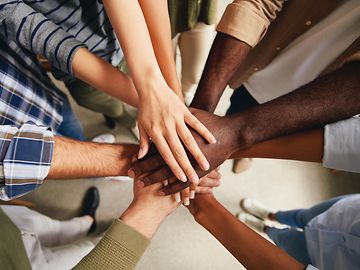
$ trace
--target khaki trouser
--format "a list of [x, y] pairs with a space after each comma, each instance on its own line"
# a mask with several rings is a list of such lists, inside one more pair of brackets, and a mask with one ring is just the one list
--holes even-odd
[[215, 25], [207, 25], [203, 23], [198, 23], [193, 29], [179, 34], [174, 37], [173, 41], [174, 55], [178, 46], [181, 58], [181, 81], [182, 89], [185, 100], [193, 97], [200, 79], [211, 47], [215, 36]]

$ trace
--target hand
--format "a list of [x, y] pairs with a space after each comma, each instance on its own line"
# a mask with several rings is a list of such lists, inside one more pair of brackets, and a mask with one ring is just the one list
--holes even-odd
[[192, 134], [189, 129], [189, 127], [193, 128], [198, 136], [202, 136], [208, 143], [215, 143], [216, 141], [214, 137], [210, 132], [188, 109], [170, 88], [166, 84], [165, 80], [157, 80], [154, 87], [150, 87], [149, 91], [139, 97], [138, 116], [140, 139], [140, 148], [138, 156], [139, 159], [143, 158], [148, 152], [149, 148], [149, 138], [153, 141], [161, 155], [177, 179], [185, 182], [189, 179], [193, 183], [197, 184], [200, 180], [188, 158], [182, 143], [184, 144], [202, 170], [209, 170], [209, 163], [197, 144]]
[[[202, 177], [221, 164], [236, 150], [237, 142], [238, 140], [237, 133], [232, 131], [233, 127], [231, 118], [217, 116], [204, 111], [197, 110], [193, 110], [194, 115], [207, 126], [217, 139], [217, 144], [209, 144], [205, 142], [203, 138], [199, 136], [196, 132], [192, 131], [192, 133], [198, 145], [208, 159], [210, 166], [210, 170], [204, 171], [197, 166], [195, 167], [199, 177]], [[131, 175], [136, 176], [140, 175], [146, 172], [151, 172], [142, 180], [146, 186], [174, 177], [172, 172], [165, 164], [160, 155], [155, 155], [143, 160], [139, 161], [133, 165], [129, 171]], [[188, 181], [184, 183], [177, 181], [174, 184], [170, 185], [163, 189], [164, 194], [171, 194], [180, 191], [189, 186], [192, 183]], [[193, 164], [195, 163], [193, 157], [192, 160]]]
[[134, 197], [132, 202], [126, 211], [122, 215], [120, 219], [150, 239], [154, 235], [163, 220], [170, 214], [180, 206], [180, 203], [176, 202], [172, 196], [161, 196], [158, 194], [160, 189], [162, 188], [162, 184], [159, 183], [151, 186], [145, 187], [139, 184], [139, 180], [134, 180], [133, 191], [134, 189]]

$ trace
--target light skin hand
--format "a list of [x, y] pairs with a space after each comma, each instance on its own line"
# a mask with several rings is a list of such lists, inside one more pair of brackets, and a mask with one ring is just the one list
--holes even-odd
[[163, 220], [180, 206], [180, 203], [176, 202], [172, 196], [160, 196], [158, 193], [163, 184], [158, 184], [146, 187], [141, 186], [143, 185], [138, 185], [139, 181], [134, 180], [134, 198], [132, 202], [128, 208], [120, 217], [121, 220], [138, 231], [148, 238], [152, 238], [156, 232]]
[[[196, 110], [194, 112], [202, 121], [208, 125], [209, 129], [213, 131], [217, 138], [217, 144], [208, 144], [196, 133], [193, 134], [199, 146], [207, 157], [210, 163], [210, 170], [206, 171], [201, 170], [199, 167], [195, 167], [200, 178], [201, 177], [209, 173], [213, 169], [217, 168], [221, 164], [228, 158], [229, 158], [235, 149], [234, 142], [238, 138], [233, 131], [232, 133], [232, 126], [229, 118], [221, 117], [214, 115], [204, 111]], [[140, 175], [146, 172], [151, 172], [142, 180], [146, 186], [147, 185], [162, 181], [168, 178], [173, 181], [173, 175], [171, 171], [164, 163], [159, 155], [154, 155], [145, 160], [141, 160], [134, 164], [130, 169], [133, 175]], [[177, 180], [174, 184], [168, 186], [163, 189], [165, 194], [171, 194], [180, 191], [189, 186], [190, 186], [191, 182], [187, 182], [183, 183]]]
[[197, 118], [193, 116], [180, 99], [168, 85], [161, 71], [154, 51], [153, 44], [147, 25], [144, 14], [138, 1], [116, 0], [106, 0], [104, 3], [108, 15], [121, 44], [136, 88], [139, 96], [138, 113], [138, 117], [140, 137], [140, 148], [138, 157], [142, 158], [148, 153], [150, 138], [156, 145], [160, 153], [175, 175], [181, 180], [186, 181], [188, 178], [195, 182], [199, 182], [194, 170], [185, 153], [185, 150], [182, 144], [190, 151], [203, 169], [207, 169], [207, 162], [205, 157], [196, 144], [191, 134], [187, 125], [191, 127], [210, 142], [214, 142], [215, 139], [209, 131]]

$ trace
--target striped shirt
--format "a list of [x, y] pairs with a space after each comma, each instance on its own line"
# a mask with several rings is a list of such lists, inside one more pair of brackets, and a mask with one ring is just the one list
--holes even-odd
[[4, 36], [0, 35], [0, 200], [7, 200], [21, 196], [39, 187], [49, 171], [52, 159], [53, 143], [53, 134], [50, 129], [56, 131], [63, 119], [62, 108], [65, 95], [56, 88], [38, 62], [35, 56], [12, 41], [6, 41]]
[[102, 1], [94, 0], [83, 1], [79, 0], [28, 0], [24, 1], [6, 0], [0, 0], [0, 30], [8, 39], [13, 41], [38, 55], [42, 55], [50, 61], [54, 67], [66, 73], [72, 73], [72, 60], [75, 53], [80, 47], [86, 47], [95, 54], [114, 65], [118, 65], [122, 57], [122, 52], [110, 22], [106, 14]]

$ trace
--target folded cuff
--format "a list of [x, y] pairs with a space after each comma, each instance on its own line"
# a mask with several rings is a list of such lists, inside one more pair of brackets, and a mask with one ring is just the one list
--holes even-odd
[[270, 22], [261, 16], [246, 3], [240, 3], [233, 3], [228, 5], [217, 27], [217, 31], [227, 34], [244, 42], [253, 47], [257, 45], [257, 44], [265, 34], [270, 23]]

